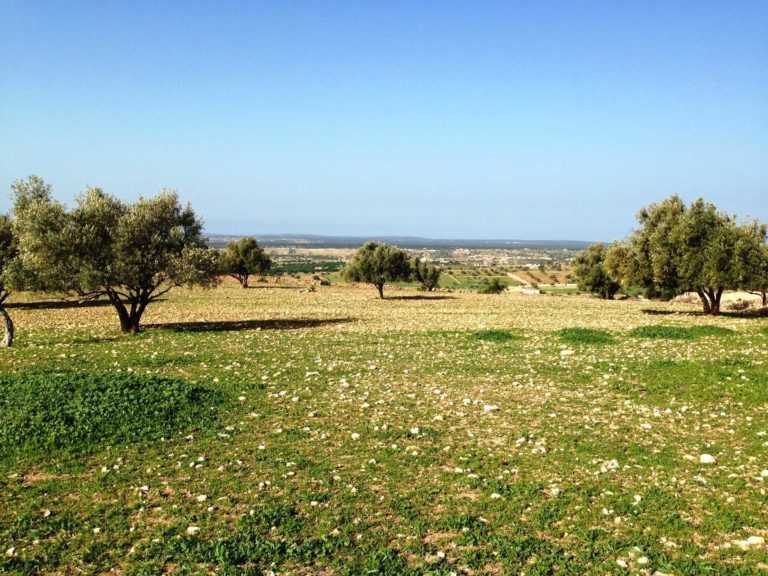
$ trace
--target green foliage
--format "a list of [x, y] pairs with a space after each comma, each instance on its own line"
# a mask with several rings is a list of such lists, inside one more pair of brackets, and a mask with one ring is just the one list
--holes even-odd
[[476, 339], [484, 341], [497, 342], [499, 343], [523, 339], [520, 335], [508, 331], [500, 330], [485, 330], [474, 333]]
[[438, 285], [442, 270], [438, 267], [424, 260], [417, 258], [415, 258], [412, 265], [414, 279], [421, 284], [421, 290], [429, 291], [433, 291]]
[[499, 294], [505, 291], [507, 287], [502, 281], [497, 278], [492, 278], [492, 279], [484, 281], [483, 282], [478, 290], [478, 293], [483, 294]]
[[3, 348], [12, 346], [14, 335], [14, 325], [9, 314], [5, 308], [4, 304], [9, 295], [8, 287], [17, 261], [18, 247], [11, 219], [5, 215], [0, 215], [0, 318], [3, 322], [4, 337], [0, 344]]
[[17, 233], [20, 249], [19, 259], [22, 272], [13, 278], [18, 287], [35, 290], [71, 292], [83, 296], [106, 296], [117, 310], [123, 332], [135, 332], [147, 306], [175, 286], [186, 285], [212, 286], [216, 281], [217, 263], [216, 252], [207, 249], [201, 223], [189, 205], [182, 208], [174, 191], [164, 191], [152, 198], [141, 198], [133, 204], [125, 203], [97, 188], [91, 188], [78, 197], [76, 207], [70, 211], [51, 197], [50, 190], [41, 180], [33, 177], [13, 185], [15, 215], [14, 228]]
[[18, 375], [0, 375], [0, 455], [27, 453], [34, 455], [45, 455], [51, 450], [74, 452], [90, 451], [103, 444], [118, 444], [166, 437], [181, 429], [206, 423], [214, 417], [213, 409], [221, 400], [221, 396], [201, 386], [187, 384], [183, 380], [125, 374], [54, 373], [28, 373]]
[[5, 215], [0, 215], [0, 306], [7, 296], [5, 276], [6, 271], [18, 253], [16, 238], [12, 226], [11, 219]]
[[222, 272], [229, 275], [238, 280], [243, 288], [248, 288], [248, 278], [253, 274], [262, 275], [270, 269], [272, 264], [271, 258], [264, 251], [255, 238], [247, 237], [228, 243], [222, 254], [221, 265]]
[[653, 339], [669, 339], [690, 340], [702, 337], [715, 336], [719, 337], [732, 335], [733, 331], [727, 328], [715, 326], [694, 326], [688, 327], [664, 325], [655, 325], [653, 326], [645, 326], [639, 327], [631, 331], [631, 335], [638, 337]]
[[348, 262], [343, 271], [343, 275], [346, 280], [354, 282], [362, 282], [374, 285], [377, 289], [381, 298], [383, 298], [383, 287], [387, 282], [400, 281], [408, 281], [411, 277], [412, 271], [410, 261], [406, 252], [394, 246], [370, 241], [363, 245], [356, 253], [352, 260]]
[[626, 242], [614, 244], [606, 257], [606, 269], [610, 275], [621, 280], [625, 286], [642, 286], [648, 296], [669, 298], [690, 291], [699, 293], [705, 313], [719, 314], [722, 294], [726, 289], [759, 289], [768, 285], [768, 250], [765, 245], [766, 227], [755, 222], [745, 225], [738, 225], [734, 217], [718, 211], [715, 206], [700, 199], [687, 206], [675, 195], [663, 201], [645, 208], [638, 215], [640, 227]]
[[661, 325], [655, 325], [653, 326], [642, 326], [634, 329], [629, 333], [633, 336], [651, 339], [692, 339], [693, 335], [689, 328], [685, 327]]
[[573, 344], [608, 344], [614, 341], [613, 337], [609, 332], [601, 330], [575, 327], [564, 329], [556, 332], [562, 341]]
[[606, 268], [605, 261], [607, 251], [605, 245], [601, 243], [595, 243], [576, 257], [574, 264], [574, 273], [580, 290], [594, 293], [605, 299], [612, 299], [620, 288], [620, 284], [611, 277]]

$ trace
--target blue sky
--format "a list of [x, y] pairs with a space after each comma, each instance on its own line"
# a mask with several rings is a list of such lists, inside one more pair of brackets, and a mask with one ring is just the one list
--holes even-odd
[[[768, 2], [649, 1], [639, 2], [540, 1], [432, 2], [73, 2], [0, 0], [0, 188], [8, 190], [13, 179], [37, 173], [53, 184], [56, 196], [68, 202], [87, 185], [97, 185], [127, 200], [172, 186], [201, 213], [210, 232], [258, 233], [285, 232], [362, 235], [402, 234], [438, 237], [611, 240], [630, 232], [638, 208], [673, 193], [710, 199], [728, 211], [768, 221]], [[0, 193], [0, 212], [9, 208], [9, 194]]]

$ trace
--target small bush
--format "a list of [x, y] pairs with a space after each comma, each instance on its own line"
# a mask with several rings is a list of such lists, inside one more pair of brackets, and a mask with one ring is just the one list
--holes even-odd
[[500, 294], [506, 290], [506, 285], [497, 278], [493, 278], [490, 280], [485, 280], [478, 289], [478, 293], [483, 294]]
[[28, 452], [46, 452], [57, 449], [74, 452], [85, 452], [100, 444], [113, 444], [161, 438], [183, 428], [201, 424], [212, 419], [214, 414], [211, 407], [220, 403], [221, 397], [217, 392], [176, 379], [141, 376], [134, 374], [44, 373], [0, 375], [0, 454]]
[[634, 329], [631, 333], [633, 336], [645, 338], [658, 339], [666, 339], [689, 340], [701, 337], [714, 336], [728, 336], [733, 334], [733, 331], [727, 328], [712, 326], [701, 326], [685, 327], [677, 326], [657, 325], [655, 326], [645, 326]]
[[522, 337], [509, 331], [495, 330], [485, 330], [474, 333], [475, 338], [483, 341], [498, 342], [504, 342], [521, 339]]
[[575, 344], [607, 344], [613, 342], [613, 338], [610, 333], [602, 330], [589, 329], [585, 328], [567, 328], [557, 332], [558, 336], [565, 342]]

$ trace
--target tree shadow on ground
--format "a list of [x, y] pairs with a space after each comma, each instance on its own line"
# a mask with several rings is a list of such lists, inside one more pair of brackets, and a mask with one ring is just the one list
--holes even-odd
[[244, 290], [257, 289], [277, 289], [296, 290], [305, 289], [308, 285], [285, 285], [263, 284], [251, 284]]
[[293, 330], [319, 327], [329, 325], [334, 325], [352, 322], [353, 318], [348, 317], [344, 318], [316, 319], [282, 319], [260, 320], [218, 321], [207, 321], [145, 324], [143, 329], [163, 329], [181, 332], [218, 332], [252, 330]]
[[452, 300], [457, 298], [455, 296], [439, 295], [429, 296], [431, 295], [404, 295], [402, 296], [385, 296], [384, 300], [401, 300], [406, 301], [413, 300], [417, 301], [428, 300], [433, 300], [437, 301], [444, 300]]
[[47, 300], [45, 301], [23, 302], [14, 302], [6, 304], [5, 307], [9, 309], [32, 310], [43, 310], [66, 309], [76, 308], [107, 307], [112, 305], [108, 300], [97, 300], [81, 302], [74, 300]]
[[[748, 310], [732, 311], [725, 310], [720, 313], [720, 317], [731, 318], [752, 319], [768, 317], [768, 307]], [[650, 309], [642, 309], [641, 312], [648, 315], [669, 316], [673, 315], [680, 316], [717, 317], [706, 314], [702, 311], [679, 311]]]
[[[69, 309], [81, 308], [108, 307], [113, 305], [109, 300], [88, 300], [84, 301], [72, 300], [46, 300], [44, 301], [20, 302], [13, 302], [5, 304], [5, 308], [9, 309], [26, 310], [46, 310]], [[152, 302], [156, 304], [166, 301], [165, 297]], [[122, 300], [123, 304], [130, 304], [127, 300]]]
[[641, 309], [641, 312], [645, 314], [662, 316], [669, 315], [684, 314], [688, 315], [695, 314], [694, 312], [690, 312], [688, 311], [684, 312], [668, 310], [648, 309]]

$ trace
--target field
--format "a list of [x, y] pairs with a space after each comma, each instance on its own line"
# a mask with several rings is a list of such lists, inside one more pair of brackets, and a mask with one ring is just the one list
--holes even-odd
[[410, 289], [390, 289], [382, 302], [371, 288], [332, 286], [309, 292], [287, 284], [243, 290], [229, 282], [214, 291], [176, 291], [148, 310], [143, 334], [120, 336], [114, 311], [104, 306], [74, 308], [25, 296], [10, 310], [18, 326], [17, 345], [0, 354], [0, 574], [443, 574], [754, 574], [768, 568], [768, 319], [700, 317], [696, 305], [628, 301], [606, 302], [583, 296], [449, 293], [429, 295]]

